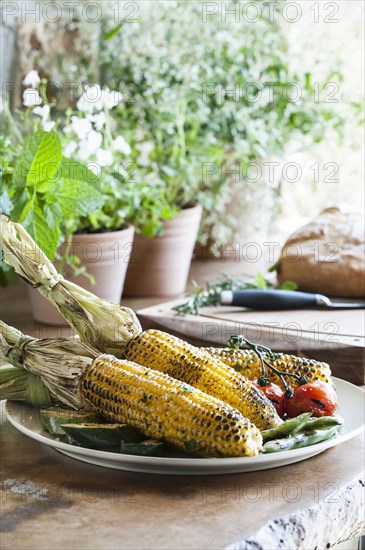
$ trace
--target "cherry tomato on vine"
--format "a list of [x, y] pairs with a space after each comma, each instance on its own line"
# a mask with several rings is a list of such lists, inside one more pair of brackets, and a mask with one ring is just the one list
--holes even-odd
[[306, 412], [312, 412], [314, 417], [331, 416], [337, 412], [338, 408], [338, 403], [335, 389], [328, 383], [321, 381], [314, 381], [294, 388], [294, 397], [285, 400], [285, 411], [289, 417], [294, 417]]
[[262, 391], [265, 395], [274, 405], [279, 416], [281, 417], [284, 415], [285, 407], [284, 408], [285, 400], [284, 391], [276, 384], [272, 382], [265, 386], [260, 385], [256, 379], [254, 383], [256, 387]]

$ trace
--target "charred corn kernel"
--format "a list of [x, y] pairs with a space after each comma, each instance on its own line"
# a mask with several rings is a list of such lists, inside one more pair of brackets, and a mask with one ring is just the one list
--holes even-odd
[[233, 407], [163, 373], [127, 361], [119, 360], [109, 355], [101, 355], [87, 368], [81, 379], [80, 386], [82, 398], [108, 420], [119, 423], [126, 423], [138, 429], [150, 438], [161, 439], [189, 452], [203, 456], [228, 457], [251, 456], [257, 455], [262, 450], [262, 438], [259, 430], [252, 423]]
[[[292, 355], [279, 353], [277, 359], [273, 361], [267, 358], [272, 365], [279, 370], [306, 377], [308, 381], [321, 380], [333, 385], [330, 368], [327, 363], [299, 357]], [[204, 350], [240, 372], [246, 377], [251, 380], [257, 379], [262, 373], [260, 360], [255, 352], [251, 350], [238, 350], [234, 351], [226, 348], [201, 348]], [[273, 372], [269, 370], [268, 375], [271, 381], [282, 386], [280, 378]], [[291, 377], [287, 377], [287, 381], [291, 383], [294, 379]]]
[[176, 337], [157, 330], [149, 330], [130, 340], [126, 350], [126, 358], [135, 362], [165, 373], [227, 403], [238, 410], [260, 429], [267, 429], [277, 426], [281, 421], [272, 403], [248, 380], [233, 369], [201, 350]]

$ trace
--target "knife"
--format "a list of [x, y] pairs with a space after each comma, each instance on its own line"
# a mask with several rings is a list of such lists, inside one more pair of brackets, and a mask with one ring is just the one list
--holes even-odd
[[338, 309], [361, 309], [365, 308], [365, 303], [361, 304], [357, 303], [340, 303], [334, 302], [324, 295], [297, 291], [292, 291], [276, 289], [249, 289], [233, 291], [227, 290], [221, 292], [221, 305], [229, 305], [261, 310], [274, 310], [297, 309], [314, 307], [318, 307]]

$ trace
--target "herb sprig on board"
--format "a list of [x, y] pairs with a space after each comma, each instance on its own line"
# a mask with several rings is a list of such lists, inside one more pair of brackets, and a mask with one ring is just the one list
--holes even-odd
[[[179, 315], [186, 315], [190, 314], [195, 315], [199, 315], [199, 308], [206, 307], [216, 306], [220, 304], [220, 300], [221, 292], [226, 290], [260, 289], [275, 288], [273, 284], [264, 277], [259, 271], [254, 279], [239, 277], [233, 277], [223, 273], [221, 279], [210, 281], [206, 280], [204, 287], [200, 286], [194, 279], [192, 282], [194, 290], [188, 297], [188, 301], [173, 308]], [[297, 286], [295, 282], [291, 281], [285, 281], [280, 288], [287, 290], [296, 290]]]

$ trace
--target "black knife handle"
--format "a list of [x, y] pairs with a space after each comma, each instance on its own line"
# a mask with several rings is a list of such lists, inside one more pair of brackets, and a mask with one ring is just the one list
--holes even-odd
[[250, 308], [254, 309], [271, 310], [296, 309], [311, 307], [318, 305], [317, 295], [315, 294], [295, 291], [277, 290], [273, 289], [252, 290], [232, 291], [232, 305]]

